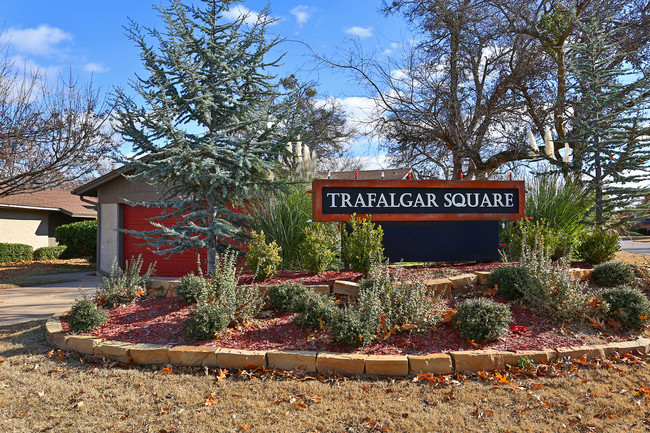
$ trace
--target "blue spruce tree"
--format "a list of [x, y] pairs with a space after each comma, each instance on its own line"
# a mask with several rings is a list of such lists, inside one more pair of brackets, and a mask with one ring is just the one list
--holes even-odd
[[[135, 154], [130, 163], [135, 172], [132, 178], [157, 185], [161, 194], [158, 201], [133, 204], [166, 209], [161, 217], [150, 220], [156, 229], [136, 234], [150, 243], [158, 254], [170, 255], [192, 249], [207, 249], [208, 272], [213, 271], [216, 256], [234, 242], [245, 239], [245, 226], [248, 216], [233, 210], [233, 206], [241, 205], [257, 190], [274, 186], [269, 173], [277, 167], [279, 156], [293, 137], [291, 129], [284, 121], [293, 106], [291, 99], [280, 94], [272, 71], [279, 61], [271, 52], [279, 43], [279, 39], [267, 40], [265, 31], [272, 22], [268, 8], [256, 15], [240, 16], [230, 22], [223, 16], [238, 5], [232, 0], [202, 0], [199, 6], [189, 6], [178, 0], [171, 0], [169, 5], [156, 8], [164, 24], [164, 30], [142, 27], [132, 21], [127, 29], [127, 36], [138, 46], [145, 71], [130, 82], [136, 98], [119, 89], [116, 93], [117, 128], [127, 142], [132, 144]], [[160, 222], [171, 218], [176, 223], [166, 226]]]

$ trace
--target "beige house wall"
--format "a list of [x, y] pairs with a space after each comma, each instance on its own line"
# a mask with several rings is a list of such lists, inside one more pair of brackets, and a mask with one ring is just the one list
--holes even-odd
[[5, 243], [18, 243], [30, 245], [35, 249], [42, 247], [52, 246], [55, 242], [48, 237], [48, 213], [44, 211], [14, 210], [0, 209], [0, 242]]
[[[120, 226], [120, 213], [119, 204], [115, 203], [104, 203], [99, 205], [100, 224], [98, 226], [98, 239], [99, 247], [97, 265], [97, 271], [104, 274], [108, 274], [114, 258], [120, 260], [121, 236], [123, 235], [117, 230]], [[121, 266], [123, 264], [117, 263]]]

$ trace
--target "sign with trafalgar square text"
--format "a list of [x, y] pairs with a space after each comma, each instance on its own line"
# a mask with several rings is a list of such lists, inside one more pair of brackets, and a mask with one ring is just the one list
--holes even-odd
[[391, 181], [327, 180], [315, 180], [313, 184], [313, 216], [316, 221], [348, 221], [353, 213], [360, 215], [371, 214], [373, 221], [459, 221], [482, 220], [515, 220], [525, 217], [525, 194], [523, 181], [428, 181], [406, 180]]

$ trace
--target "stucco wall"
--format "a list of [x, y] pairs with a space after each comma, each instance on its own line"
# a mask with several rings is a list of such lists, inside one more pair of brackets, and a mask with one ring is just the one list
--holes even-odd
[[116, 203], [105, 203], [99, 205], [99, 240], [98, 238], [99, 246], [97, 268], [100, 273], [109, 273], [112, 262], [116, 258], [120, 259], [121, 238], [122, 234], [117, 230], [120, 226], [120, 205]]
[[7, 243], [20, 243], [30, 245], [35, 249], [49, 246], [48, 225], [48, 211], [34, 211], [15, 209], [0, 209], [0, 242]]
[[156, 201], [160, 196], [157, 191], [157, 187], [149, 184], [143, 181], [137, 181], [131, 182], [123, 177], [119, 177], [104, 184], [98, 188], [98, 203], [124, 203], [125, 199], [136, 202], [145, 201]]

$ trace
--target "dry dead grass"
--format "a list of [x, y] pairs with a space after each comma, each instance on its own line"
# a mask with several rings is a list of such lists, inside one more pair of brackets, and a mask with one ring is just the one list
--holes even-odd
[[475, 377], [445, 385], [428, 381], [351, 379], [330, 378], [325, 381], [275, 377], [271, 374], [241, 374], [232, 370], [220, 381], [216, 371], [192, 372], [175, 371], [171, 374], [156, 368], [125, 368], [81, 359], [72, 353], [58, 358], [45, 341], [43, 322], [30, 323], [0, 328], [0, 424], [0, 432], [237, 432], [241, 431], [262, 432], [545, 432], [571, 431], [584, 432], [645, 432], [650, 424], [650, 370], [644, 364], [630, 365], [620, 362], [609, 368], [571, 366], [546, 372], [552, 377]]
[[89, 271], [94, 270], [94, 265], [90, 265], [86, 259], [71, 259], [69, 260], [33, 261], [0, 264], [0, 290], [10, 288], [34, 286], [72, 281], [74, 281], [69, 279], [48, 277], [42, 277], [46, 275], [75, 272]]

